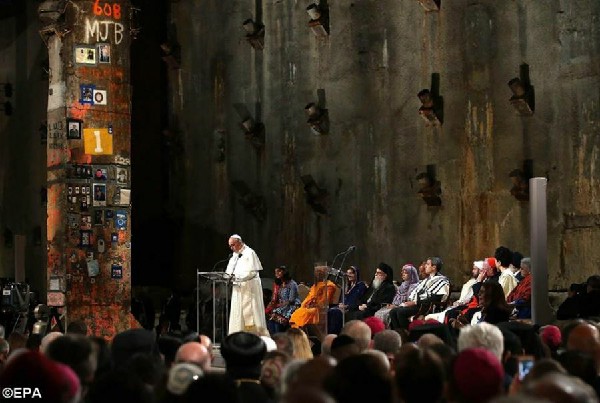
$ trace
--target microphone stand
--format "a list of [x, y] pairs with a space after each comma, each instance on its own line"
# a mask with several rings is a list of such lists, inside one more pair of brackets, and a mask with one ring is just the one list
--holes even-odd
[[347, 257], [351, 252], [355, 250], [355, 246], [351, 246], [342, 254], [344, 255], [336, 276], [341, 276], [342, 283], [342, 287], [341, 302], [344, 307], [342, 311], [342, 324], [345, 324], [345, 314], [346, 310], [345, 303], [345, 297], [347, 282], [347, 274], [342, 272], [344, 263]]
[[211, 270], [211, 271], [215, 271], [215, 270], [219, 264], [223, 263], [229, 260], [233, 255], [234, 254], [230, 254], [228, 257], [215, 263]]
[[343, 268], [344, 263], [348, 255], [355, 249], [354, 247], [350, 247], [347, 251], [344, 252], [344, 256], [340, 265], [340, 270], [339, 268], [340, 272]]
[[335, 269], [335, 262], [339, 256], [340, 256], [346, 253], [348, 251], [344, 251], [344, 252], [339, 253], [336, 255], [335, 256], [331, 265], [332, 269]]

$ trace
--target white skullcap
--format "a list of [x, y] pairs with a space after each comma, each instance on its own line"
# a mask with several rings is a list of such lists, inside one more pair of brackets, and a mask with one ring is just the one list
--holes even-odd
[[261, 338], [264, 342], [266, 346], [268, 352], [277, 350], [277, 345], [276, 343], [271, 337], [267, 336], [260, 336]]
[[46, 354], [49, 344], [56, 339], [65, 335], [63, 333], [54, 331], [49, 333], [42, 338], [41, 343], [39, 349], [43, 354]]
[[167, 390], [173, 394], [179, 396], [183, 395], [186, 392], [189, 385], [203, 375], [203, 371], [196, 365], [189, 363], [177, 363], [170, 367], [167, 384]]
[[476, 267], [480, 270], [484, 269], [483, 268], [484, 262], [482, 261], [475, 261], [474, 260], [473, 265]]
[[242, 241], [242, 240], [241, 236], [237, 234], [234, 234], [229, 237], [237, 240]]

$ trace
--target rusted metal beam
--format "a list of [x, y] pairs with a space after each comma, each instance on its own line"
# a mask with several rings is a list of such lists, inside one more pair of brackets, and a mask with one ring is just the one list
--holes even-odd
[[81, 1], [46, 1], [40, 5], [39, 14], [44, 25], [40, 32], [48, 47], [50, 71], [48, 107], [47, 176], [48, 185], [47, 224], [48, 254], [47, 262], [48, 282], [48, 305], [60, 308], [69, 322], [78, 319], [85, 321], [92, 333], [109, 339], [119, 332], [137, 325], [130, 313], [131, 288], [130, 127], [130, 24], [131, 5], [128, 0], [105, 1], [85, 0]]

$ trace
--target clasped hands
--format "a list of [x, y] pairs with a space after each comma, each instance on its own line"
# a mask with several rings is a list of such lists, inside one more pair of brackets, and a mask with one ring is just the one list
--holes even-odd
[[306, 308], [312, 308], [316, 307], [316, 303], [315, 299], [310, 299], [312, 300], [307, 301], [306, 305], [305, 303], [304, 306]]

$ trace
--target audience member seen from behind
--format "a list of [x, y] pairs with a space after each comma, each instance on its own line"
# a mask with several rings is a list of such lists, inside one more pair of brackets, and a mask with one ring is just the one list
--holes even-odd
[[47, 357], [57, 362], [60, 362], [70, 367], [78, 375], [82, 390], [82, 395], [84, 398], [89, 387], [93, 382], [97, 366], [97, 357], [94, 353], [92, 342], [86, 337], [80, 334], [68, 334], [62, 337], [57, 338], [49, 344], [46, 353]]
[[449, 395], [451, 401], [465, 402], [488, 402], [495, 397], [502, 395], [503, 391], [504, 373], [501, 363], [497, 356], [485, 348], [469, 348], [460, 352], [454, 361], [452, 368], [449, 390]]
[[398, 395], [401, 401], [405, 403], [414, 403], [429, 402], [434, 403], [442, 401], [446, 379], [443, 363], [437, 354], [427, 349], [421, 349], [416, 348], [405, 348], [396, 356], [395, 361], [396, 365], [394, 378]]
[[463, 327], [460, 331], [458, 338], [457, 344], [459, 352], [471, 348], [483, 348], [489, 350], [497, 357], [499, 361], [502, 359], [503, 347], [503, 336], [501, 330], [496, 326], [485, 322], [475, 325]]
[[367, 349], [371, 346], [372, 334], [371, 328], [363, 321], [357, 320], [351, 320], [345, 324], [341, 332], [341, 335], [346, 335], [351, 337], [355, 340], [359, 347], [361, 352]]
[[226, 374], [233, 379], [240, 401], [244, 403], [257, 402], [270, 402], [267, 390], [260, 382], [261, 370], [261, 365], [266, 353], [266, 346], [263, 340], [258, 336], [254, 334], [246, 332], [236, 332], [227, 336], [221, 345], [221, 353], [226, 363]]
[[273, 351], [266, 353], [265, 357], [262, 362], [260, 380], [262, 384], [265, 388], [270, 398], [274, 399], [280, 396], [280, 390], [281, 380], [284, 368], [291, 359], [288, 355], [279, 351]]
[[377, 357], [367, 354], [358, 354], [346, 358], [338, 363], [331, 374], [325, 381], [325, 390], [338, 402], [393, 402], [393, 391], [390, 376], [386, 366]]
[[291, 328], [286, 332], [290, 339], [293, 347], [293, 358], [300, 359], [313, 359], [313, 354], [311, 348], [310, 342], [306, 334], [301, 329]]

